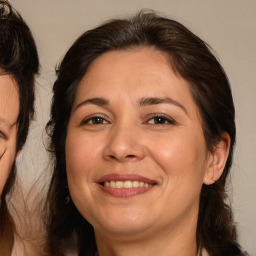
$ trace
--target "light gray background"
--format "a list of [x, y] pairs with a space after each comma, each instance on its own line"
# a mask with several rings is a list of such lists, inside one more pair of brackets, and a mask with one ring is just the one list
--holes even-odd
[[73, 41], [84, 31], [94, 27], [102, 22], [111, 18], [131, 14], [142, 8], [148, 8], [153, 9], [167, 16], [178, 20], [211, 45], [216, 52], [231, 82], [237, 114], [236, 113], [237, 127], [237, 144], [231, 178], [231, 184], [229, 188], [235, 216], [238, 227], [241, 245], [252, 255], [256, 256], [256, 172], [255, 168], [256, 162], [256, 98], [256, 0], [160, 0], [156, 1], [150, 0], [131, 0], [127, 1], [121, 0], [96, 0], [92, 1], [84, 0], [42, 0], [38, 1], [32, 0], [12, 0], [11, 2], [27, 22], [33, 32], [39, 51], [41, 66], [41, 74], [37, 80], [36, 120], [32, 125], [30, 136], [21, 158], [19, 173], [27, 187], [32, 184], [35, 177], [42, 173], [46, 172], [48, 160], [42, 141], [46, 137], [42, 135], [43, 128], [49, 117], [49, 111], [51, 96], [51, 87], [55, 77], [54, 67], [61, 59]]

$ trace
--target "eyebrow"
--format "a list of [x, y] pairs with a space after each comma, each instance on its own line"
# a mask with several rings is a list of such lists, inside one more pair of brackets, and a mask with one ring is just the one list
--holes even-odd
[[[188, 115], [188, 113], [186, 109], [182, 104], [175, 100], [171, 98], [167, 97], [162, 98], [156, 97], [150, 97], [146, 98], [143, 98], [139, 100], [138, 105], [142, 107], [145, 106], [155, 105], [160, 104], [169, 104], [174, 105], [180, 108]], [[107, 99], [99, 97], [95, 97], [97, 98], [93, 98], [85, 100], [76, 105], [75, 110], [87, 104], [91, 104], [99, 106], [105, 106], [110, 104], [110, 101]]]
[[84, 105], [89, 104], [93, 104], [98, 106], [102, 106], [109, 105], [109, 100], [105, 99], [106, 98], [102, 98], [98, 97], [100, 98], [94, 98], [88, 99], [83, 101], [78, 104], [77, 105], [75, 108], [75, 110]]
[[162, 98], [154, 97], [151, 97], [147, 98], [143, 98], [139, 101], [139, 105], [142, 106], [147, 106], [161, 104], [169, 104], [174, 105], [180, 108], [188, 115], [187, 109], [180, 103], [177, 101], [171, 98], [167, 97]]

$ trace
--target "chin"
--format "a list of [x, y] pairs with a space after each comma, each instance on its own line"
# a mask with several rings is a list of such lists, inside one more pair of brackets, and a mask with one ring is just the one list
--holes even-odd
[[139, 214], [134, 211], [130, 211], [126, 210], [123, 214], [122, 212], [117, 213], [117, 212], [113, 213], [105, 214], [103, 218], [99, 218], [97, 222], [91, 224], [95, 227], [95, 228], [100, 230], [104, 230], [109, 233], [122, 235], [133, 235], [141, 232], [151, 226], [149, 218], [148, 213], [146, 215], [142, 214]]

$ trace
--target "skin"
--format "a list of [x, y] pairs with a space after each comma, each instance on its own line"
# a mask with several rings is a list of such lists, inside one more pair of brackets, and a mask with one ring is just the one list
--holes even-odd
[[[81, 213], [94, 227], [99, 256], [121, 255], [168, 255], [193, 256], [197, 255], [196, 232], [200, 192], [203, 183], [211, 184], [215, 170], [215, 181], [221, 175], [223, 164], [226, 158], [226, 142], [219, 145], [220, 150], [216, 157], [207, 150], [202, 129], [202, 121], [197, 107], [192, 97], [186, 81], [175, 74], [169, 65], [167, 55], [151, 48], [135, 49], [109, 52], [102, 55], [94, 61], [80, 83], [73, 106], [68, 128], [66, 143], [66, 158], [68, 182], [71, 196], [76, 206]], [[133, 174], [140, 175], [154, 181], [155, 185], [145, 193], [130, 197], [116, 197], [104, 192], [98, 183], [103, 175], [114, 174]], [[166, 99], [167, 97], [172, 100], [158, 102], [144, 99], [155, 98]], [[90, 100], [94, 98], [103, 98], [106, 102]]]
[[2, 192], [3, 188], [10, 173], [12, 167], [15, 160], [16, 154], [16, 148], [17, 126], [17, 120], [19, 112], [19, 96], [18, 89], [17, 85], [15, 81], [11, 76], [7, 75], [0, 75], [0, 195]]

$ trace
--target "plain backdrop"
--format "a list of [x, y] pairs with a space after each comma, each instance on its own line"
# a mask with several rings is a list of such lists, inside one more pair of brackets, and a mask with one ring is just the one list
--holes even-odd
[[238, 226], [240, 241], [242, 245], [252, 256], [256, 256], [256, 172], [255, 168], [256, 162], [256, 84], [256, 0], [160, 0], [156, 1], [150, 0], [131, 0], [127, 1], [121, 0], [72, 0], [21, 0], [11, 0], [12, 5], [21, 13], [33, 32], [39, 51], [41, 67], [41, 73], [37, 80], [36, 120], [32, 125], [28, 141], [21, 157], [18, 173], [27, 187], [33, 184], [35, 178], [41, 175], [47, 180], [46, 171], [49, 160], [45, 150], [45, 137], [43, 133], [44, 127], [49, 117], [49, 111], [52, 93], [51, 89], [55, 76], [55, 66], [60, 61], [70, 45], [84, 31], [94, 27], [107, 20], [132, 14], [143, 8], [153, 9], [168, 17], [178, 20], [211, 45], [224, 68], [231, 82], [236, 110], [237, 134], [237, 142], [229, 189], [235, 217]]

